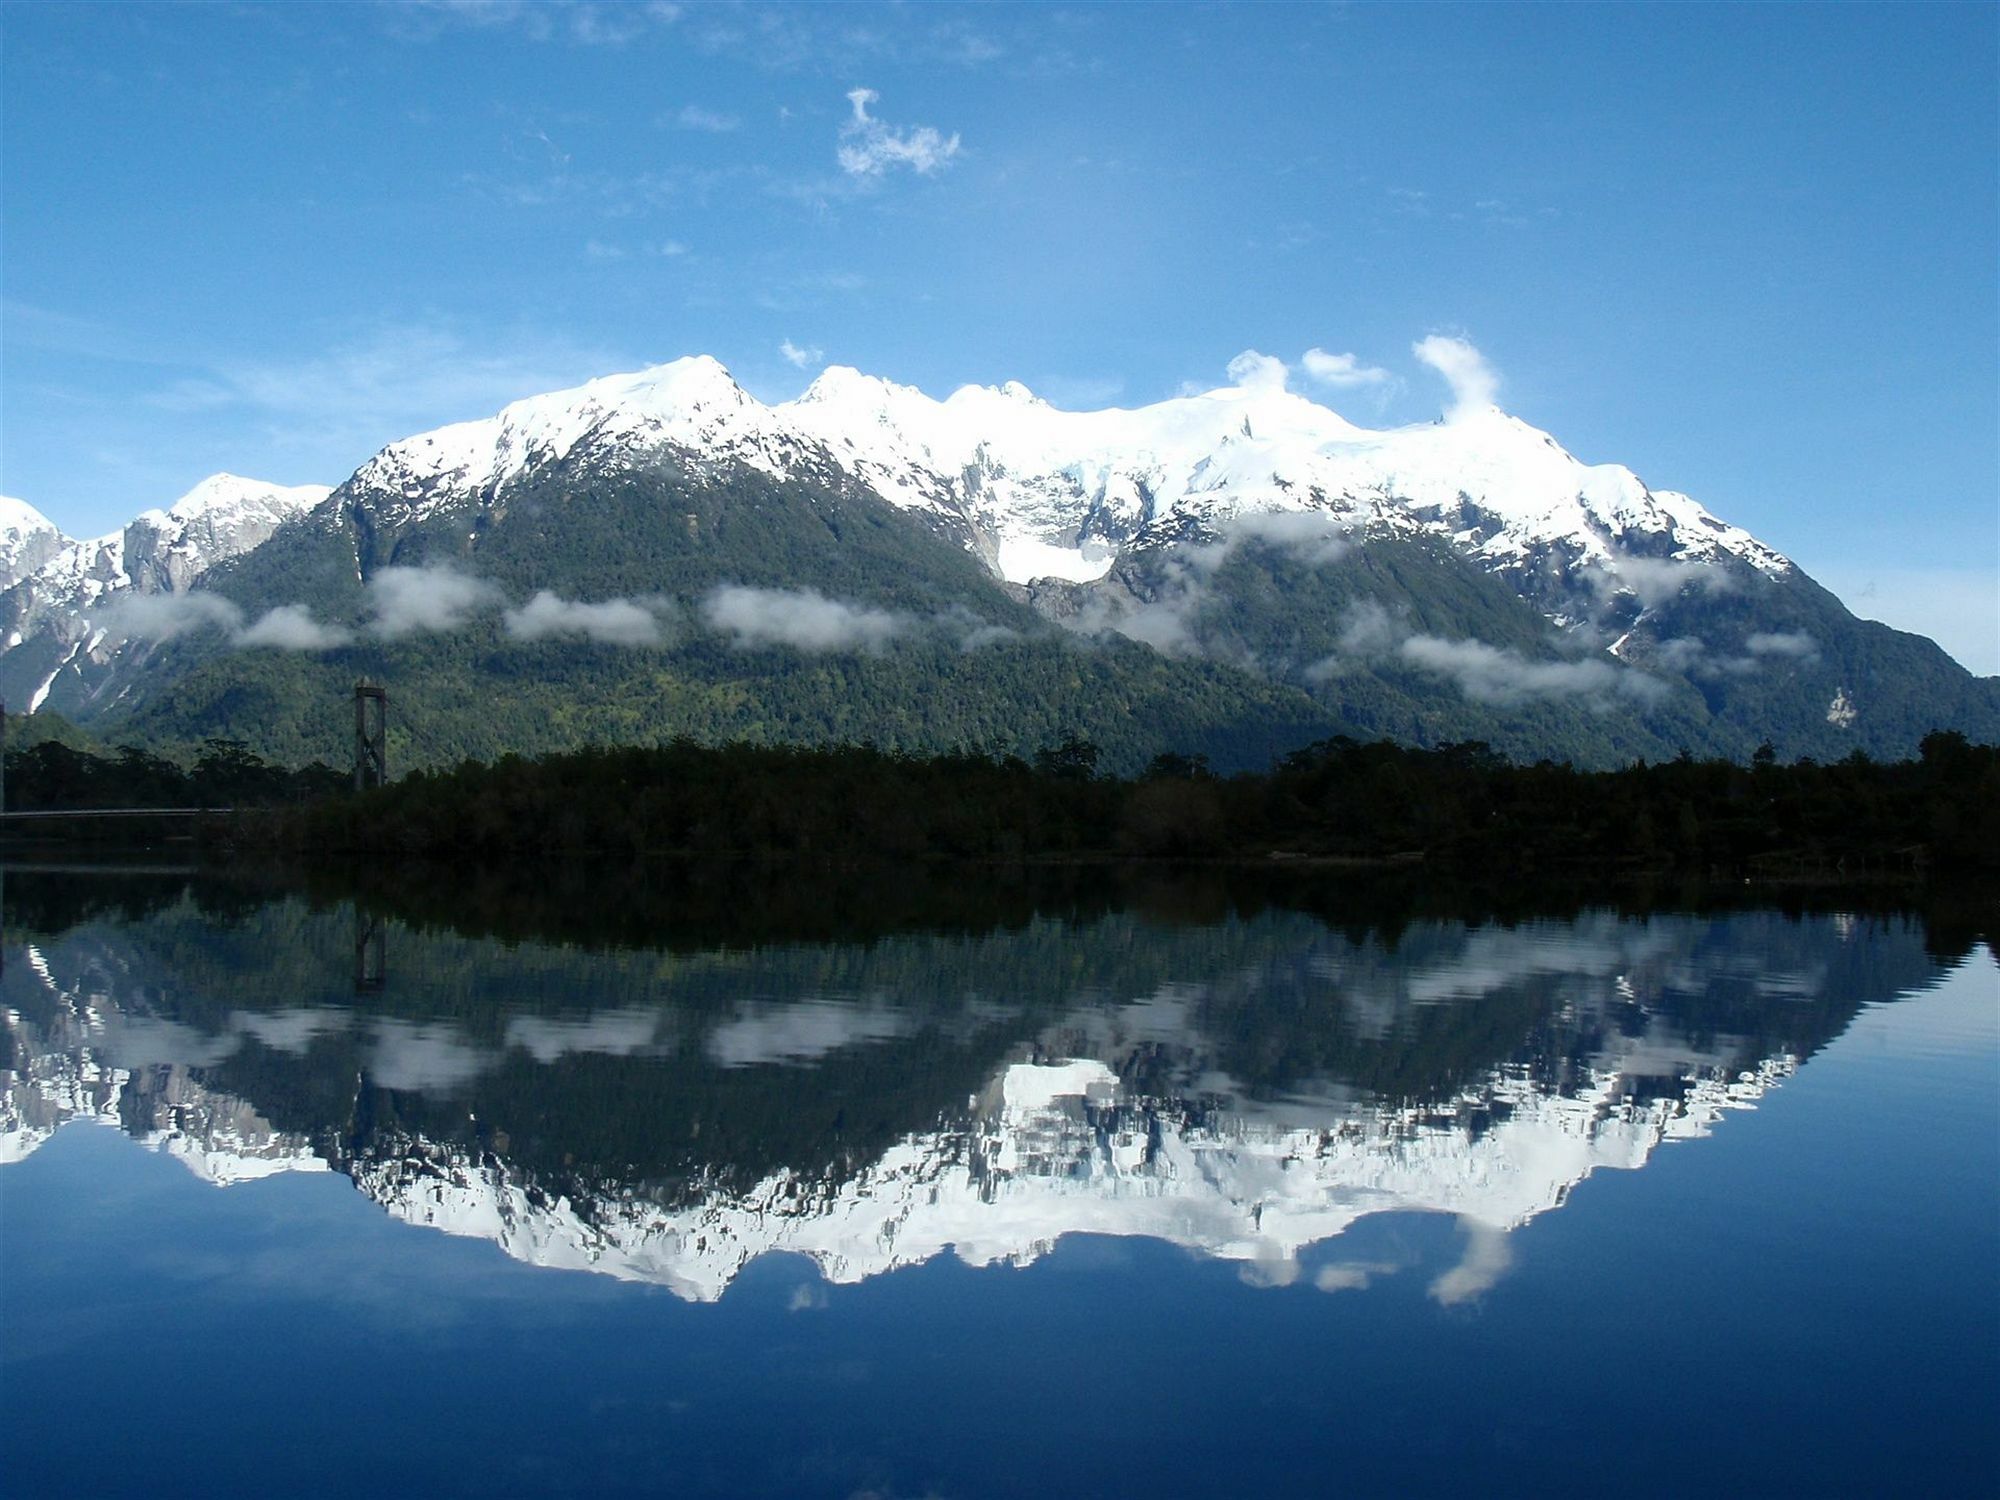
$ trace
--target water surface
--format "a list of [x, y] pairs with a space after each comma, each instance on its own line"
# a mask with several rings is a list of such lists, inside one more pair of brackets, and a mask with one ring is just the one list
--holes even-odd
[[1003, 888], [755, 876], [720, 888], [589, 877], [493, 889], [417, 882], [397, 892], [20, 870], [7, 874], [0, 1222], [8, 1488], [15, 1493], [750, 1492], [850, 1495], [1677, 1492], [1978, 1492], [2000, 1476], [2000, 982], [1977, 922], [1917, 911], [1554, 904], [1497, 915], [1318, 886], [1131, 883], [1088, 872]]

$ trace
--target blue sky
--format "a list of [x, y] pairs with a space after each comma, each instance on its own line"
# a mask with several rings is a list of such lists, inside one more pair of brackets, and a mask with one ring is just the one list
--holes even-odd
[[1589, 460], [1627, 462], [1653, 485], [1684, 490], [1794, 557], [1864, 613], [1934, 634], [1978, 671], [2000, 672], [2000, 18], [1995, 6], [766, 7], [453, 0], [453, 4], [0, 5], [0, 483], [76, 534], [107, 530], [219, 468], [289, 483], [337, 482], [384, 442], [592, 375], [707, 351], [765, 400], [796, 394], [823, 358], [928, 389], [1020, 378], [1059, 405], [1134, 404], [1221, 382], [1238, 351], [1349, 353], [1396, 378], [1324, 397], [1370, 425], [1430, 418], [1448, 397], [1410, 345], [1433, 331], [1470, 338], [1503, 376], [1502, 403]]

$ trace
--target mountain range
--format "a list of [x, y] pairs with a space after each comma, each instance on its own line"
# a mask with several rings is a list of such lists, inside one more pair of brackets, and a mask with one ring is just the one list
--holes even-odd
[[1063, 412], [1016, 384], [963, 388], [944, 399], [834, 366], [793, 402], [760, 404], [710, 358], [694, 357], [515, 402], [496, 415], [393, 442], [332, 491], [217, 476], [106, 538], [73, 542], [25, 503], [0, 506], [0, 698], [74, 719], [102, 737], [170, 746], [222, 735], [284, 760], [343, 757], [347, 689], [363, 674], [390, 686], [395, 765], [678, 736], [1026, 752], [1074, 737], [1101, 745], [1109, 767], [1130, 769], [1167, 750], [1243, 767], [1335, 733], [1429, 744], [1479, 738], [1514, 756], [1607, 764], [1688, 752], [1744, 758], [1767, 741], [1783, 756], [1906, 755], [1935, 727], [2000, 740], [2000, 678], [1975, 679], [1929, 640], [1859, 619], [1775, 548], [1619, 465], [1583, 463], [1547, 434], [1477, 399], [1423, 425], [1368, 430], [1286, 388], [1282, 365], [1245, 356], [1231, 386], [1131, 410]]

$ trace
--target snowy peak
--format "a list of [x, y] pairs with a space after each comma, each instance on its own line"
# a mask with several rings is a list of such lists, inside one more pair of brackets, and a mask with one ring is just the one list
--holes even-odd
[[205, 479], [168, 507], [142, 512], [123, 532], [123, 563], [130, 586], [147, 593], [184, 591], [209, 566], [258, 546], [287, 521], [304, 514], [332, 493], [326, 485], [282, 486], [220, 472]]
[[767, 426], [768, 411], [739, 387], [724, 366], [709, 356], [693, 356], [629, 373], [599, 377], [582, 385], [515, 401], [490, 418], [451, 425], [392, 444], [359, 470], [354, 481], [414, 501], [482, 494], [592, 445], [637, 450], [668, 443], [689, 448], [722, 448]]
[[962, 386], [943, 400], [844, 365], [827, 366], [797, 399], [767, 407], [744, 392], [716, 360], [698, 355], [514, 402], [492, 417], [446, 427], [393, 444], [360, 470], [353, 482], [416, 509], [493, 497], [508, 483], [562, 460], [620, 463], [669, 446], [702, 462], [746, 464], [777, 477], [833, 462], [897, 507], [947, 518], [994, 572], [1011, 584], [1052, 576], [1080, 582], [1103, 577], [1122, 550], [1224, 531], [1239, 517], [1313, 511], [1354, 534], [1434, 532], [1492, 570], [1526, 574], [1554, 551], [1562, 568], [1590, 567], [1615, 575], [1623, 554], [1690, 563], [1732, 557], [1770, 573], [1789, 567], [1784, 558], [1680, 496], [1656, 494], [1626, 467], [1584, 464], [1547, 434], [1489, 404], [1460, 408], [1441, 421], [1379, 430], [1364, 428], [1291, 389], [1265, 364], [1244, 365], [1238, 383], [1137, 408], [1065, 412], [1016, 383]]
[[9, 587], [48, 562], [69, 540], [51, 521], [27, 502], [0, 494], [0, 588]]

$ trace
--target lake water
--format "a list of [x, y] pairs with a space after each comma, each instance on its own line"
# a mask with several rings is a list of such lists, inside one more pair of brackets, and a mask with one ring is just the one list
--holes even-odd
[[721, 882], [582, 873], [311, 884], [18, 867], [5, 873], [5, 1098], [0, 1104], [0, 1472], [9, 1495], [753, 1494], [852, 1495], [1984, 1494], [2000, 1483], [2000, 987], [1985, 910], [1772, 909], [1683, 898], [1620, 910], [1568, 898], [1505, 907], [1370, 887], [1073, 872], [1032, 880], [743, 872]]

